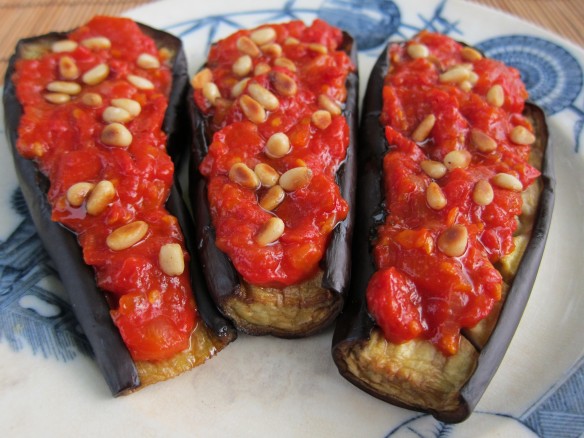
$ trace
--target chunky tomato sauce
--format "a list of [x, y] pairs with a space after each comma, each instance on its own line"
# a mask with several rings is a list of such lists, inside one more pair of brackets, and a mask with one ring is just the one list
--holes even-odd
[[[17, 147], [22, 155], [35, 160], [50, 180], [49, 200], [53, 207], [52, 218], [76, 233], [83, 250], [85, 262], [95, 268], [98, 285], [106, 291], [113, 319], [135, 360], [156, 360], [168, 358], [189, 347], [189, 340], [195, 324], [195, 309], [190, 286], [188, 270], [166, 274], [161, 267], [160, 252], [163, 245], [178, 244], [178, 259], [187, 258], [178, 221], [167, 212], [164, 206], [173, 182], [173, 164], [166, 152], [166, 136], [161, 128], [168, 102], [172, 73], [166, 61], [169, 54], [158, 50], [153, 40], [144, 34], [134, 22], [120, 18], [97, 17], [70, 34], [62, 52], [58, 46], [46, 47], [43, 56], [17, 61], [14, 79], [18, 97], [24, 108]], [[101, 136], [110, 121], [106, 113], [116, 99], [131, 99], [141, 110], [122, 122], [132, 136], [128, 146], [113, 145]], [[147, 232], [128, 248], [112, 249], [107, 239], [118, 228], [137, 221], [145, 222]], [[96, 186], [104, 180], [115, 191], [105, 198], [105, 205], [89, 214], [87, 206], [92, 197], [99, 199]], [[94, 186], [75, 203], [68, 190], [78, 183], [88, 183]], [[105, 77], [83, 75], [100, 64], [108, 65], [109, 71]], [[69, 74], [71, 68], [62, 70], [63, 56], [78, 74]], [[56, 81], [68, 82], [64, 88], [53, 89]], [[80, 91], [71, 88], [71, 84], [79, 84]], [[137, 61], [145, 53], [147, 62]], [[92, 44], [94, 37], [106, 37]], [[130, 75], [139, 76], [132, 84]]]
[[[348, 214], [348, 207], [335, 181], [336, 171], [345, 157], [349, 141], [348, 125], [341, 112], [346, 96], [345, 80], [353, 67], [346, 53], [337, 49], [342, 41], [342, 32], [317, 19], [309, 28], [299, 21], [240, 31], [214, 45], [210, 52], [206, 69], [193, 78], [195, 101], [209, 119], [214, 136], [207, 155], [199, 167], [208, 182], [208, 197], [215, 229], [217, 246], [228, 255], [242, 278], [253, 285], [282, 287], [304, 281], [315, 275], [333, 229]], [[230, 176], [230, 171], [236, 163], [243, 163], [252, 173], [259, 163], [267, 164], [275, 173], [275, 180], [261, 185], [247, 184]], [[289, 142], [289, 150], [276, 156], [270, 155], [268, 142], [275, 133]], [[307, 185], [287, 187], [285, 172], [298, 168], [310, 180]], [[266, 240], [259, 237], [270, 218], [280, 218], [284, 225]], [[265, 197], [284, 186], [282, 199], [270, 207], [265, 208]], [[250, 112], [244, 112], [245, 100], [250, 98], [258, 99], [260, 108], [252, 107]], [[262, 92], [254, 94], [253, 87], [259, 85]], [[218, 94], [209, 93], [209, 89], [216, 86]], [[250, 61], [248, 69], [243, 61]]]
[[406, 45], [392, 45], [389, 51], [390, 68], [384, 82], [382, 123], [390, 146], [383, 162], [386, 208], [385, 223], [379, 227], [374, 249], [375, 260], [378, 270], [371, 279], [367, 291], [368, 308], [389, 341], [399, 343], [416, 338], [431, 340], [445, 355], [455, 354], [458, 348], [461, 328], [471, 328], [488, 315], [495, 303], [501, 299], [502, 277], [493, 264], [514, 250], [513, 236], [522, 207], [521, 192], [539, 176], [539, 172], [527, 163], [533, 139], [531, 124], [521, 114], [527, 94], [517, 71], [493, 60], [483, 58], [480, 54], [442, 35], [423, 32]]

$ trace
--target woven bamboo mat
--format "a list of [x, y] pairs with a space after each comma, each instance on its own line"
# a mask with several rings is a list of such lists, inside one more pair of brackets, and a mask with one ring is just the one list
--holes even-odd
[[[153, 0], [0, 0], [0, 84], [3, 83], [4, 74], [8, 59], [18, 39], [29, 36], [42, 34], [52, 30], [59, 31], [68, 30], [82, 24], [94, 15], [100, 14], [109, 15], [119, 15], [125, 10], [151, 2]], [[584, 47], [584, 0], [468, 0], [508, 12], [556, 33]]]

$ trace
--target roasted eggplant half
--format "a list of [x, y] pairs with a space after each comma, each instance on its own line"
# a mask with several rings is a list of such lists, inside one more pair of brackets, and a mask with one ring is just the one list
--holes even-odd
[[[348, 301], [336, 325], [331, 352], [341, 375], [361, 389], [382, 400], [401, 407], [429, 413], [441, 421], [452, 423], [463, 421], [471, 414], [502, 360], [529, 298], [543, 253], [554, 204], [554, 177], [551, 151], [544, 113], [534, 105], [514, 98], [524, 94], [518, 73], [483, 57], [481, 53], [443, 36], [424, 32], [407, 43], [389, 44], [373, 68], [365, 95], [360, 132], [358, 202], [353, 261], [353, 277]], [[473, 306], [481, 318], [462, 316], [452, 330], [453, 314], [481, 300], [485, 307]], [[496, 176], [505, 172], [499, 163], [520, 153], [526, 161], [506, 172], [514, 177]], [[495, 247], [493, 236], [499, 246], [484, 256], [474, 255], [475, 265], [461, 269], [472, 251]], [[472, 281], [473, 289], [455, 281], [457, 271]], [[446, 309], [441, 320], [439, 310], [444, 302], [460, 304]], [[485, 283], [491, 281], [496, 285], [489, 300]], [[523, 113], [507, 117], [509, 108], [523, 108]], [[524, 191], [521, 180], [535, 179]], [[494, 224], [494, 218], [506, 215], [508, 220]], [[480, 176], [475, 175], [480, 163], [486, 166]], [[409, 216], [419, 220], [408, 222], [403, 219]], [[410, 174], [401, 173], [404, 168], [412, 169]], [[395, 165], [397, 156], [406, 158]], [[404, 104], [408, 98], [420, 100]], [[428, 288], [435, 293], [427, 298]], [[472, 217], [483, 222], [462, 219]], [[523, 126], [513, 133], [513, 126]], [[440, 264], [432, 264], [435, 256]]]
[[205, 66], [193, 78], [194, 98], [189, 101], [194, 135], [190, 195], [195, 215], [196, 235], [205, 277], [212, 296], [219, 309], [239, 330], [252, 335], [273, 335], [287, 338], [308, 336], [331, 324], [342, 308], [349, 282], [356, 175], [356, 140], [358, 120], [358, 94], [357, 47], [351, 36], [317, 19], [310, 27], [299, 21], [241, 31], [214, 45]]
[[[20, 40], [6, 72], [3, 98], [6, 130], [22, 192], [39, 235], [54, 264], [71, 302], [74, 313], [93, 350], [97, 362], [113, 395], [126, 394], [149, 384], [170, 378], [200, 364], [223, 348], [236, 337], [236, 333], [217, 311], [207, 292], [191, 239], [182, 237], [181, 229], [188, 233], [193, 227], [179, 188], [173, 181], [173, 167], [178, 165], [191, 140], [185, 103], [188, 84], [187, 67], [181, 41], [172, 35], [123, 18], [96, 17], [87, 24], [70, 32], [49, 34]], [[139, 304], [151, 314], [140, 315], [134, 311]], [[164, 310], [170, 306], [176, 310], [177, 319]], [[202, 313], [210, 324], [206, 325], [199, 320]], [[104, 268], [104, 264], [119, 265], [112, 269]], [[150, 213], [141, 210], [141, 205], [148, 206]], [[135, 180], [124, 179], [126, 175], [135, 175]], [[92, 227], [102, 231], [91, 232]], [[138, 151], [150, 147], [145, 153]]]

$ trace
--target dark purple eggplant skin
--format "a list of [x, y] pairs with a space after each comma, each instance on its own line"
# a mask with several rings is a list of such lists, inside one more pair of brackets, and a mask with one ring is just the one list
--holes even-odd
[[[19, 125], [23, 109], [16, 95], [16, 88], [12, 79], [16, 62], [26, 45], [60, 40], [66, 38], [68, 32], [53, 32], [48, 34], [20, 40], [6, 72], [3, 99], [6, 131], [19, 183], [38, 234], [54, 264], [69, 297], [75, 315], [92, 348], [95, 359], [113, 396], [130, 392], [140, 386], [140, 379], [134, 362], [111, 318], [105, 292], [97, 287], [93, 268], [84, 263], [82, 250], [77, 241], [75, 234], [51, 219], [51, 208], [46, 195], [49, 183], [33, 161], [23, 158], [16, 149]], [[141, 30], [155, 41], [158, 47], [166, 47], [175, 53], [172, 65], [172, 87], [169, 98], [169, 103], [163, 123], [163, 129], [167, 136], [167, 150], [178, 170], [185, 155], [191, 140], [188, 116], [185, 106], [188, 83], [187, 63], [180, 39], [160, 30], [138, 23]], [[191, 281], [199, 314], [209, 314], [215, 325], [211, 327], [214, 333], [226, 343], [235, 339], [236, 334], [220, 316], [209, 297], [192, 241], [186, 234], [192, 229], [191, 219], [182, 196], [176, 177], [167, 204], [168, 210], [177, 218], [185, 236], [185, 243], [191, 256], [190, 265]]]
[[[350, 130], [350, 138], [346, 158], [337, 171], [336, 179], [343, 197], [349, 205], [348, 217], [334, 229], [324, 257], [320, 265], [324, 272], [322, 287], [328, 289], [344, 298], [348, 290], [351, 274], [351, 249], [353, 233], [357, 174], [357, 147], [359, 84], [357, 53], [357, 44], [348, 33], [343, 32], [343, 40], [340, 48], [348, 54], [356, 69], [348, 75], [346, 82], [347, 94], [343, 115], [346, 119]], [[192, 97], [193, 90], [190, 89], [189, 110], [193, 135], [190, 182], [190, 199], [194, 212], [196, 227], [196, 239], [203, 268], [208, 287], [215, 303], [220, 310], [226, 299], [235, 293], [240, 284], [240, 278], [228, 256], [215, 246], [215, 230], [213, 226], [207, 196], [207, 184], [197, 168], [207, 153], [212, 140], [212, 134], [204, 114], [199, 110]], [[312, 329], [309, 333], [300, 333], [291, 335], [273, 333], [279, 337], [302, 337], [316, 332]], [[336, 315], [326, 320], [327, 324], [332, 322]], [[323, 330], [324, 326], [315, 331]]]
[[347, 302], [337, 321], [332, 342], [332, 356], [340, 374], [356, 386], [377, 398], [398, 406], [431, 414], [438, 420], [448, 423], [458, 423], [468, 418], [481, 398], [502, 360], [519, 323], [534, 284], [543, 253], [551, 221], [555, 195], [555, 179], [552, 150], [543, 110], [531, 103], [527, 103], [524, 114], [529, 115], [534, 122], [535, 133], [544, 141], [544, 151], [541, 181], [543, 186], [531, 238], [507, 296], [497, 323], [488, 341], [480, 353], [476, 370], [462, 388], [460, 394], [460, 407], [454, 411], [421, 410], [374, 392], [347, 370], [342, 348], [369, 339], [371, 331], [376, 325], [367, 308], [365, 293], [370, 278], [376, 270], [372, 250], [377, 227], [384, 222], [384, 205], [385, 199], [382, 169], [383, 158], [388, 149], [384, 129], [379, 120], [383, 106], [382, 94], [384, 79], [389, 68], [387, 46], [378, 59], [371, 73], [362, 108], [362, 117], [359, 135], [360, 145], [358, 171], [356, 226], [353, 248], [352, 282]]

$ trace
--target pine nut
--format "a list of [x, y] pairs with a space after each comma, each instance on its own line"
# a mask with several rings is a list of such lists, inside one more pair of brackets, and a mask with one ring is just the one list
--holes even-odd
[[426, 193], [426, 199], [428, 204], [432, 209], [436, 210], [440, 210], [446, 206], [447, 202], [446, 198], [442, 190], [438, 184], [434, 182], [430, 182], [427, 188]]
[[81, 91], [81, 87], [78, 83], [74, 82], [58, 81], [55, 81], [48, 83], [46, 89], [51, 92], [60, 93], [71, 95], [76, 95]]
[[94, 67], [83, 74], [82, 79], [83, 82], [88, 85], [96, 85], [100, 83], [108, 77], [110, 70], [108, 65], [103, 63]]
[[297, 38], [293, 37], [287, 37], [284, 42], [285, 45], [296, 45], [300, 43], [300, 42]]
[[133, 117], [137, 117], [141, 112], [141, 104], [133, 99], [123, 98], [111, 99], [111, 105], [116, 106], [114, 107], [120, 108], [126, 111]]
[[220, 91], [217, 85], [213, 82], [209, 82], [204, 84], [203, 89], [202, 88], [203, 95], [211, 105], [214, 105], [217, 99], [221, 97]]
[[274, 60], [274, 65], [277, 66], [285, 68], [293, 72], [296, 72], [297, 68], [294, 62], [288, 58], [283, 57], [279, 57]]
[[259, 230], [255, 237], [255, 241], [261, 246], [266, 246], [278, 240], [284, 232], [285, 228], [285, 225], [282, 219], [276, 217], [272, 217], [266, 221]]
[[240, 77], [247, 76], [251, 71], [253, 67], [253, 63], [251, 57], [248, 55], [242, 55], [235, 61], [232, 67], [232, 70], [234, 74]]
[[255, 166], [254, 171], [258, 178], [262, 186], [267, 187], [272, 187], [276, 185], [280, 176], [278, 172], [273, 168], [269, 165], [265, 163], [259, 163]]
[[119, 123], [113, 123], [106, 126], [103, 130], [101, 136], [101, 141], [105, 144], [110, 146], [123, 147], [128, 147], [132, 142], [133, 138], [131, 132], [123, 125]]
[[236, 45], [237, 49], [243, 54], [248, 55], [252, 57], [256, 57], [260, 55], [260, 51], [258, 47], [255, 42], [253, 42], [250, 37], [243, 36], [237, 39]]
[[308, 43], [307, 48], [311, 51], [321, 54], [328, 54], [328, 50], [326, 46], [322, 44], [318, 43]]
[[513, 128], [510, 134], [510, 138], [512, 142], [517, 144], [524, 145], [529, 145], [534, 143], [536, 139], [533, 133], [525, 127], [521, 125], [518, 125]]
[[414, 59], [422, 58], [426, 58], [429, 56], [430, 52], [427, 46], [423, 44], [422, 44], [412, 43], [414, 44], [409, 44], [406, 50], [409, 56]]
[[498, 107], [502, 107], [504, 103], [505, 99], [505, 95], [504, 90], [502, 86], [497, 84], [491, 87], [488, 91], [486, 96], [486, 100], [491, 106]]
[[332, 122], [332, 116], [328, 111], [324, 110], [317, 110], [312, 114], [311, 119], [312, 123], [318, 128], [322, 130], [326, 129]]
[[499, 173], [492, 178], [492, 183], [501, 188], [513, 191], [519, 192], [523, 191], [523, 186], [520, 180], [516, 177], [510, 174], [504, 173]]
[[475, 185], [473, 190], [472, 197], [473, 201], [477, 204], [483, 206], [489, 205], [494, 199], [494, 192], [492, 187], [490, 183], [486, 180], [479, 180]]
[[120, 227], [113, 231], [106, 239], [106, 244], [111, 250], [120, 251], [129, 248], [144, 238], [148, 230], [148, 224], [143, 221], [135, 221]]
[[74, 207], [78, 207], [82, 205], [85, 200], [87, 196], [95, 186], [93, 183], [85, 182], [78, 182], [69, 187], [66, 193], [66, 198], [69, 204]]
[[81, 98], [81, 102], [85, 105], [91, 107], [98, 107], [102, 105], [103, 101], [101, 95], [96, 93], [85, 93]]
[[476, 72], [472, 71], [469, 73], [468, 82], [474, 87], [478, 81], [479, 80], [479, 76]]
[[162, 246], [159, 251], [159, 264], [162, 271], [169, 276], [180, 276], [184, 271], [185, 267], [184, 254], [181, 245], [177, 243], [170, 243]]
[[469, 165], [471, 160], [471, 156], [469, 152], [465, 150], [455, 150], [448, 153], [444, 158], [444, 164], [448, 170], [452, 170], [458, 168], [465, 169]]
[[191, 85], [192, 85], [194, 89], [202, 89], [205, 84], [213, 81], [213, 75], [212, 71], [208, 68], [204, 68], [198, 72], [194, 75], [191, 81]]
[[252, 122], [258, 124], [263, 123], [266, 119], [266, 114], [265, 110], [261, 104], [251, 97], [247, 95], [242, 95], [239, 100], [240, 107], [247, 118]]
[[439, 81], [442, 83], [458, 83], [468, 79], [470, 74], [471, 70], [465, 66], [458, 65], [451, 68], [439, 76]]
[[55, 104], [63, 104], [68, 102], [71, 100], [71, 96], [69, 94], [59, 93], [47, 93], [43, 95], [44, 99], [49, 102]]
[[465, 80], [459, 83], [459, 87], [462, 91], [466, 92], [470, 92], [472, 90], [473, 86], [469, 80]]
[[449, 257], [458, 257], [463, 255], [466, 250], [468, 242], [468, 231], [465, 226], [459, 224], [455, 224], [441, 233], [438, 239], [437, 243], [439, 250]]
[[271, 67], [268, 63], [261, 62], [256, 65], [254, 69], [254, 76], [259, 76], [267, 73], [271, 71]]
[[250, 79], [251, 78], [244, 78], [235, 84], [231, 89], [231, 95], [234, 99], [235, 98], [239, 97], [244, 91]]
[[481, 131], [477, 129], [471, 129], [471, 139], [472, 143], [478, 151], [486, 153], [491, 152], [497, 149], [497, 142], [493, 138]]
[[275, 43], [270, 43], [268, 44], [262, 45], [260, 48], [264, 54], [271, 57], [276, 58], [280, 57], [282, 54], [282, 48], [279, 44]]
[[154, 89], [154, 84], [149, 80], [148, 79], [141, 76], [129, 74], [126, 77], [129, 83], [130, 83], [137, 88], [141, 90], [150, 90]]
[[270, 27], [266, 27], [253, 31], [250, 35], [251, 40], [259, 46], [275, 41], [277, 35], [275, 30]]
[[307, 167], [297, 167], [289, 170], [280, 176], [279, 184], [285, 191], [290, 192], [298, 190], [303, 188], [309, 185], [313, 175], [312, 171]]
[[228, 176], [231, 181], [242, 186], [243, 187], [254, 190], [258, 189], [260, 186], [260, 180], [254, 171], [247, 166], [246, 164], [242, 163], [236, 163], [230, 168]]
[[124, 109], [112, 106], [108, 106], [104, 111], [102, 115], [103, 120], [107, 123], [115, 123], [113, 122], [121, 123], [125, 123], [131, 120], [132, 116]]
[[266, 155], [271, 158], [280, 158], [286, 155], [290, 152], [290, 142], [288, 136], [284, 133], [281, 132], [273, 134], [266, 143], [265, 150]]
[[72, 40], [61, 40], [52, 44], [51, 49], [53, 53], [71, 52], [73, 51], [78, 47], [78, 43]]
[[447, 170], [446, 166], [442, 163], [437, 161], [429, 160], [423, 160], [420, 164], [421, 168], [426, 174], [432, 178], [436, 179], [440, 179], [446, 174]]
[[74, 59], [69, 56], [62, 56], [59, 60], [59, 73], [62, 78], [66, 80], [73, 80], [79, 77], [79, 70]]
[[277, 97], [267, 89], [259, 84], [255, 83], [251, 83], [247, 88], [249, 95], [255, 99], [261, 105], [268, 110], [276, 110], [279, 106], [279, 101]]
[[461, 55], [466, 61], [473, 62], [477, 61], [483, 58], [483, 55], [477, 50], [473, 48], [469, 47], [463, 47], [461, 51]]
[[147, 53], [143, 53], [138, 56], [138, 57], [136, 61], [137, 66], [144, 69], [156, 69], [160, 67], [160, 62], [157, 57]]
[[86, 205], [87, 213], [93, 216], [96, 216], [102, 213], [114, 199], [116, 194], [116, 191], [113, 183], [107, 180], [102, 180], [95, 186], [89, 195]]
[[102, 49], [109, 49], [111, 46], [111, 42], [108, 38], [104, 37], [92, 37], [82, 40], [81, 43], [82, 45], [88, 48], [97, 50]]
[[436, 122], [436, 118], [434, 114], [430, 114], [423, 119], [417, 127], [412, 134], [412, 139], [416, 142], [421, 142], [425, 141], [428, 137]]
[[318, 104], [320, 108], [327, 111], [333, 115], [340, 115], [342, 112], [341, 107], [335, 102], [326, 94], [321, 94], [318, 98]]
[[275, 185], [268, 190], [264, 195], [259, 202], [259, 205], [264, 209], [268, 211], [273, 211], [284, 201], [285, 197], [285, 193], [281, 186]]
[[287, 75], [279, 71], [275, 71], [271, 76], [274, 87], [278, 93], [284, 96], [292, 96], [296, 94], [297, 90], [297, 84], [295, 80]]

